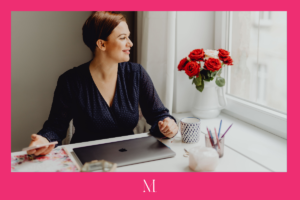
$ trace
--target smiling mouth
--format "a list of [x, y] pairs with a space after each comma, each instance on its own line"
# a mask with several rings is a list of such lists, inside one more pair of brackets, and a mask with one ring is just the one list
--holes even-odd
[[125, 54], [130, 54], [130, 50], [124, 50], [123, 52], [127, 53]]

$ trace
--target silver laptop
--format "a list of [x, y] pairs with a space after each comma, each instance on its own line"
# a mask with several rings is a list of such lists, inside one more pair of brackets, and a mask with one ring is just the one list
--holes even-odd
[[116, 163], [118, 167], [123, 166], [162, 159], [174, 157], [177, 154], [164, 144], [152, 136], [146, 137], [133, 139], [102, 144], [95, 145], [84, 147], [74, 148], [73, 150], [81, 162], [83, 164], [95, 160], [100, 160], [104, 159], [104, 160]]

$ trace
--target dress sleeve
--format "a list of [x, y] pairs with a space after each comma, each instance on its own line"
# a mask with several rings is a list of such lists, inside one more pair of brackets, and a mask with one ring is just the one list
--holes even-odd
[[71, 100], [70, 89], [70, 85], [67, 81], [67, 79], [66, 74], [64, 74], [59, 77], [55, 91], [52, 105], [50, 113], [48, 120], [44, 123], [43, 127], [37, 134], [42, 136], [49, 140], [49, 142], [52, 142], [57, 141], [58, 143], [55, 147], [59, 145], [62, 145], [62, 141], [66, 136], [66, 135], [70, 120], [72, 119], [71, 108], [72, 103]]
[[168, 117], [172, 119], [176, 122], [175, 118], [169, 114], [169, 109], [165, 108], [158, 95], [155, 89], [152, 81], [150, 77], [144, 68], [140, 65], [141, 70], [140, 71], [140, 77], [139, 98], [139, 102], [143, 116], [144, 116], [147, 122], [147, 123], [151, 125], [150, 132], [153, 136], [161, 138], [166, 136], [161, 133], [159, 129], [158, 122], [163, 120]]

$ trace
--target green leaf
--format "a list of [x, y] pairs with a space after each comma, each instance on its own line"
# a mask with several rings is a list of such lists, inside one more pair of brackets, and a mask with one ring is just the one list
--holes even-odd
[[221, 77], [217, 77], [216, 79], [216, 83], [219, 87], [223, 87], [225, 84], [225, 79]]
[[215, 77], [218, 71], [213, 72], [211, 73], [211, 77]]
[[207, 70], [202, 70], [201, 73], [203, 75], [203, 79], [207, 81], [211, 80], [209, 79], [210, 77], [208, 75], [209, 71]]
[[193, 79], [193, 77], [189, 77], [189, 79]]
[[211, 77], [211, 73], [208, 69], [207, 71], [207, 76], [210, 77]]
[[196, 86], [196, 89], [201, 92], [203, 91], [204, 87], [204, 82], [202, 78], [201, 85], [200, 86]]
[[203, 79], [208, 82], [209, 82], [211, 78], [207, 76]]
[[199, 77], [194, 79], [194, 82], [196, 86], [200, 86], [202, 83], [202, 79], [201, 74]]

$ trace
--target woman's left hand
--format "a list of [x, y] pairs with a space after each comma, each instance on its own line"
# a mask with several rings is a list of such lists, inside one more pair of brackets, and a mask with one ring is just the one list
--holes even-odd
[[176, 135], [178, 131], [178, 127], [174, 120], [168, 117], [163, 120], [164, 121], [159, 121], [158, 124], [160, 131], [162, 134], [169, 138], [171, 138]]

